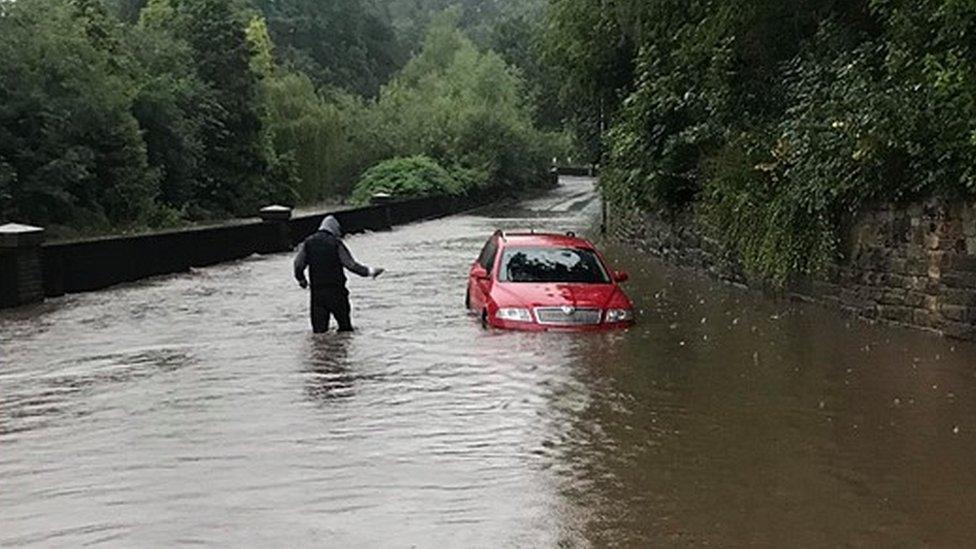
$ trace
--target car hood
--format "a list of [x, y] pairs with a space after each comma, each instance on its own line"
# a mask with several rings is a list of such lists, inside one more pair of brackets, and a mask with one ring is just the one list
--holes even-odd
[[579, 308], [605, 308], [616, 298], [629, 302], [623, 295], [618, 286], [614, 284], [516, 283], [498, 283], [492, 290], [496, 302], [501, 307], [539, 307], [568, 305]]

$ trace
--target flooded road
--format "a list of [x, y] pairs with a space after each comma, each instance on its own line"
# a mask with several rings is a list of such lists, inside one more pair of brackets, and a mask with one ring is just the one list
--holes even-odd
[[349, 246], [361, 261], [389, 269], [376, 281], [352, 280], [355, 334], [312, 336], [308, 330], [306, 295], [291, 279], [291, 256], [263, 257], [0, 313], [0, 545], [153, 547], [178, 545], [384, 547], [615, 546], [968, 546], [976, 530], [976, 347], [912, 331], [863, 324], [819, 307], [773, 300], [642, 259], [626, 247], [606, 246], [610, 260], [633, 276], [627, 287], [643, 315], [632, 332], [600, 335], [512, 334], [484, 331], [462, 308], [466, 270], [494, 228], [574, 229], [590, 235], [599, 208], [587, 179], [567, 179], [559, 190], [523, 204], [348, 238]]

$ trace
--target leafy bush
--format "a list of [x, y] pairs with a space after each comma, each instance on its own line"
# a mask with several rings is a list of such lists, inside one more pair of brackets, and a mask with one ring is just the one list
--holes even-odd
[[353, 203], [366, 204], [376, 193], [385, 193], [397, 198], [414, 198], [418, 197], [461, 194], [464, 190], [460, 182], [434, 160], [424, 156], [403, 157], [384, 161], [369, 169], [358, 182], [352, 196]]

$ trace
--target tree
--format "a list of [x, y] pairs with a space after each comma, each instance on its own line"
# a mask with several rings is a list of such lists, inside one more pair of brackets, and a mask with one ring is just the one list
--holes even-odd
[[106, 4], [116, 15], [120, 19], [125, 22], [132, 23], [138, 21], [141, 10], [147, 5], [148, 0], [106, 0]]
[[570, 112], [579, 136], [586, 144], [589, 161], [598, 161], [602, 151], [601, 138], [625, 96], [632, 90], [635, 83], [634, 72], [637, 49], [635, 37], [624, 24], [636, 22], [639, 18], [621, 20], [613, 9], [600, 0], [550, 0], [547, 20], [544, 61], [555, 69], [561, 101]]
[[379, 137], [369, 137], [372, 124], [366, 105], [359, 98], [340, 92], [319, 92], [308, 76], [300, 73], [280, 71], [273, 77], [265, 80], [264, 85], [268, 108], [268, 122], [275, 148], [279, 153], [289, 155], [295, 160], [299, 182], [295, 187], [301, 200], [308, 202], [346, 197], [360, 174], [382, 155], [375, 149], [381, 141]]
[[195, 201], [205, 210], [241, 214], [248, 213], [263, 200], [268, 198], [269, 185], [275, 185], [266, 179], [275, 159], [263, 128], [259, 92], [259, 77], [251, 70], [252, 54], [245, 30], [248, 23], [243, 12], [234, 9], [230, 0], [152, 0], [144, 12], [142, 21], [147, 27], [165, 30], [189, 46], [196, 76], [207, 86], [209, 101], [199, 106], [206, 111], [196, 118], [203, 124], [200, 131], [204, 152], [200, 185], [193, 194]]
[[120, 47], [120, 26], [117, 20], [111, 17], [100, 0], [69, 0], [69, 4], [72, 5], [74, 18], [82, 24], [88, 37], [90, 43], [96, 48], [112, 54], [118, 54]]
[[482, 52], [457, 28], [458, 12], [449, 10], [437, 18], [429, 30], [422, 49], [382, 92], [376, 106], [383, 130], [383, 136], [397, 156], [428, 155], [445, 166], [466, 170], [462, 178], [481, 185], [494, 184], [526, 185], [541, 180], [540, 170], [544, 168], [554, 138], [537, 131], [533, 124], [531, 108], [524, 95], [524, 83], [518, 74], [493, 52]]
[[152, 213], [158, 189], [157, 175], [150, 169], [137, 122], [130, 114], [131, 102], [127, 80], [115, 70], [109, 54], [94, 45], [85, 25], [78, 25], [73, 7], [51, 0], [23, 0], [6, 7], [4, 16], [0, 18], [0, 141], [0, 200], [6, 217], [39, 224], [68, 224], [87, 227], [104, 227], [109, 224], [128, 225], [139, 223]]
[[566, 127], [570, 113], [560, 102], [559, 91], [561, 87], [560, 74], [554, 67], [544, 61], [544, 19], [541, 13], [528, 12], [501, 17], [487, 32], [487, 42], [489, 49], [499, 54], [509, 65], [518, 69], [526, 85], [525, 92], [533, 106], [535, 123], [537, 127], [558, 132]]
[[305, 72], [320, 86], [337, 87], [367, 96], [375, 95], [380, 88], [405, 60], [398, 47], [392, 30], [359, 0], [254, 0], [265, 17], [272, 37], [279, 50], [280, 59], [290, 68]]
[[422, 44], [427, 30], [438, 15], [448, 10], [455, 9], [460, 15], [458, 22], [459, 28], [481, 46], [489, 45], [491, 32], [499, 22], [509, 18], [529, 18], [540, 17], [546, 6], [545, 0], [376, 0], [376, 9], [390, 24], [396, 31], [399, 39], [410, 51], [416, 50]]
[[605, 195], [621, 207], [691, 211], [753, 271], [783, 283], [794, 275], [820, 272], [837, 260], [841, 249], [838, 229], [864, 208], [879, 201], [897, 201], [933, 193], [970, 197], [976, 189], [976, 131], [976, 46], [976, 5], [955, 0], [861, 0], [741, 1], [727, 0], [551, 0], [547, 41], [549, 57], [567, 77], [565, 95], [592, 110], [612, 103], [611, 114], [599, 134], [605, 146], [602, 184]]
[[275, 71], [276, 66], [274, 56], [274, 45], [269, 33], [266, 21], [263, 17], [255, 16], [251, 18], [246, 30], [246, 36], [252, 52], [251, 59], [251, 71], [261, 78], [267, 78], [273, 76]]
[[219, 122], [209, 118], [220, 111], [211, 90], [197, 75], [190, 46], [161, 29], [141, 25], [131, 29], [126, 38], [126, 49], [132, 52], [137, 70], [134, 78], [136, 83], [132, 111], [139, 123], [147, 149], [149, 162], [160, 174], [161, 193], [159, 199], [167, 206], [176, 210], [183, 210], [192, 217], [210, 216], [197, 202], [197, 197], [205, 188], [207, 152], [205, 144], [205, 128]]

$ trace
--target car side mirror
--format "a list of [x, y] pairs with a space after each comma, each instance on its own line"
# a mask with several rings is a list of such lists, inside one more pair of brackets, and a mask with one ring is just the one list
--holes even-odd
[[486, 280], [489, 278], [489, 274], [483, 266], [479, 264], [475, 264], [472, 268], [471, 272], [471, 276], [476, 279], [481, 280]]
[[614, 271], [613, 276], [614, 281], [620, 283], [627, 282], [629, 279], [629, 274], [624, 271]]

